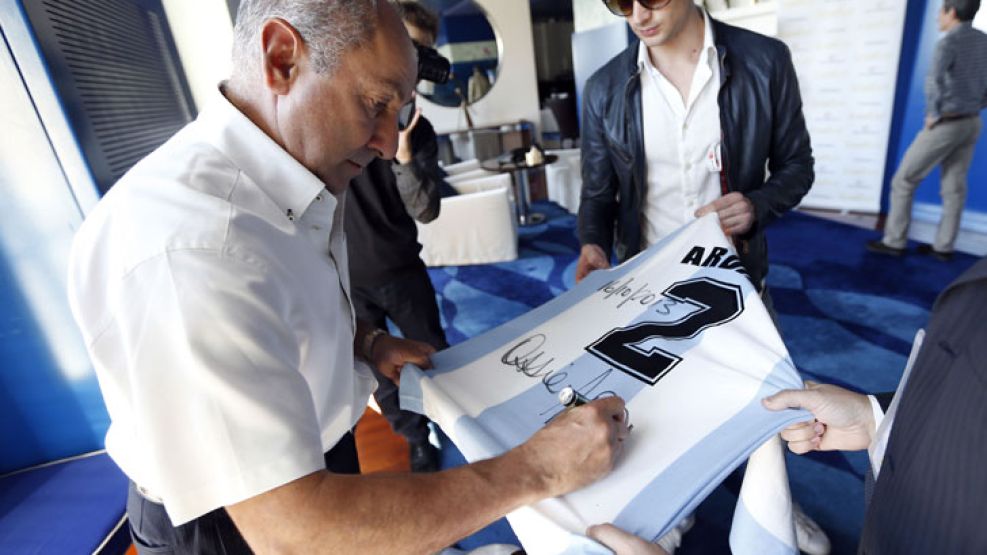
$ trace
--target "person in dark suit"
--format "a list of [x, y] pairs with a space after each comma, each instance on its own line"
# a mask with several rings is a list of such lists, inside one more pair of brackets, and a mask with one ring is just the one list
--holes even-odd
[[[872, 458], [876, 479], [861, 538], [860, 553], [872, 554], [949, 553], [987, 553], [987, 527], [984, 519], [983, 500], [987, 495], [987, 432], [987, 330], [983, 319], [987, 312], [987, 258], [982, 259], [947, 287], [936, 300], [924, 340], [906, 383], [895, 395], [901, 397], [892, 421], [883, 461]], [[816, 420], [792, 426], [781, 433], [792, 451], [800, 454], [815, 450], [858, 450], [870, 447], [891, 396], [878, 396], [879, 410], [869, 397], [831, 385], [809, 384], [805, 390], [785, 390], [763, 400], [768, 409], [803, 408], [810, 411]]]

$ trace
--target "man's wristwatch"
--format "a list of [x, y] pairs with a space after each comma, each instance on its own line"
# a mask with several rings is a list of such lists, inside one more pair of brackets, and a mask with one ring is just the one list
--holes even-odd
[[387, 332], [380, 328], [374, 328], [373, 330], [365, 334], [362, 343], [362, 350], [363, 358], [370, 363], [372, 359], [373, 348], [378, 338], [383, 335], [387, 335]]

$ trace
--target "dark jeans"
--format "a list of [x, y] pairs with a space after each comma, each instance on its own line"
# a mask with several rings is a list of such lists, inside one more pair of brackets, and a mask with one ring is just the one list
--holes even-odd
[[[248, 554], [252, 552], [226, 511], [222, 507], [177, 527], [173, 527], [163, 505], [158, 504], [146, 499], [137, 492], [135, 484], [131, 481], [127, 501], [127, 513], [133, 542], [140, 555], [162, 554], [219, 555]], [[355, 439], [352, 433], [347, 433], [325, 456], [326, 468], [334, 473], [347, 474], [359, 474], [359, 467]]]
[[[446, 348], [448, 344], [441, 326], [435, 291], [424, 265], [396, 275], [392, 280], [378, 286], [364, 286], [353, 284], [352, 295], [357, 317], [380, 328], [386, 329], [386, 320], [390, 319], [406, 338], [425, 342], [440, 350]], [[427, 426], [428, 420], [424, 415], [399, 409], [398, 388], [393, 382], [373, 369], [379, 384], [374, 396], [383, 414], [395, 432], [403, 436], [412, 444], [426, 441], [429, 433]]]

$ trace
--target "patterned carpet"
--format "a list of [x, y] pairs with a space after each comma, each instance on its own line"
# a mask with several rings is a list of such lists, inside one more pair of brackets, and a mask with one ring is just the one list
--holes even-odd
[[[783, 336], [794, 360], [806, 379], [838, 384], [860, 391], [890, 391], [896, 387], [916, 330], [924, 326], [936, 294], [976, 260], [969, 255], [958, 255], [948, 264], [914, 254], [897, 259], [865, 252], [864, 242], [877, 237], [876, 233], [794, 212], [772, 225], [768, 233], [772, 265], [768, 281]], [[575, 235], [575, 218], [553, 203], [535, 203], [535, 209], [548, 215], [546, 223], [520, 229], [520, 258], [512, 262], [492, 265], [436, 268], [428, 270], [437, 291], [444, 325], [450, 343], [458, 343], [519, 316], [571, 287], [579, 245]], [[787, 456], [794, 499], [829, 533], [835, 554], [855, 553], [864, 513], [863, 483], [867, 454], [815, 453], [803, 457]], [[727, 537], [739, 484], [731, 479], [715, 490], [698, 510], [696, 524], [677, 553], [682, 555], [728, 553]], [[490, 543], [518, 543], [504, 520], [460, 542], [463, 548], [473, 548]], [[443, 467], [455, 466], [465, 462], [459, 452], [444, 438]]]

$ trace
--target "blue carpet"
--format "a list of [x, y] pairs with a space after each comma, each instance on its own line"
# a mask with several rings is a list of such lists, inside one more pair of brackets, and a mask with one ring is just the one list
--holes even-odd
[[[948, 264], [912, 254], [898, 259], [866, 252], [864, 242], [877, 237], [877, 233], [793, 212], [772, 225], [769, 231], [771, 266], [768, 282], [783, 335], [791, 355], [805, 377], [868, 392], [894, 390], [916, 330], [924, 326], [936, 295], [977, 259], [960, 253]], [[442, 319], [450, 343], [455, 344], [508, 321], [549, 300], [572, 286], [579, 246], [575, 234], [575, 217], [552, 203], [535, 203], [535, 209], [548, 215], [546, 223], [520, 229], [520, 259], [495, 265], [434, 268], [429, 271], [437, 292]], [[814, 453], [804, 457], [787, 456], [793, 496], [830, 535], [834, 554], [855, 553], [863, 518], [863, 479], [867, 464], [865, 452], [855, 453]], [[700, 506], [695, 527], [684, 539], [680, 555], [728, 553], [727, 538], [739, 484], [731, 477]], [[460, 542], [462, 548], [473, 548], [492, 543], [518, 543], [506, 522], [502, 520]], [[464, 459], [447, 438], [443, 437], [443, 468], [464, 464]]]

